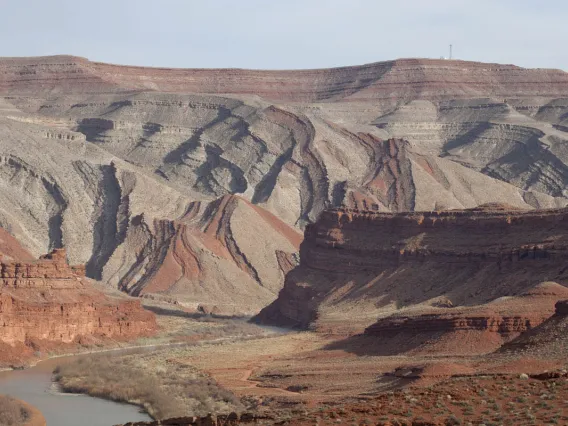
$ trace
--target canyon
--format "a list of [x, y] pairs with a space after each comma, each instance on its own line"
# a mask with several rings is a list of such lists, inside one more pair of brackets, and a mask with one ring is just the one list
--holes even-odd
[[218, 310], [230, 314], [254, 314], [277, 297], [287, 271], [297, 265], [297, 252], [304, 226], [314, 223], [325, 209], [340, 207], [398, 212], [472, 208], [483, 203], [502, 202], [521, 209], [562, 207], [567, 204], [568, 156], [565, 150], [568, 77], [563, 71], [461, 61], [405, 59], [324, 70], [273, 71], [146, 68], [103, 64], [72, 56], [0, 59], [0, 195], [5, 201], [0, 208], [0, 225], [16, 238], [36, 257], [55, 248], [67, 247], [70, 263], [85, 264], [87, 276], [134, 295], [158, 293], [192, 306], [219, 304]]
[[[545, 369], [561, 379], [565, 356], [568, 232], [568, 74], [562, 71], [452, 60], [400, 59], [357, 66], [312, 70], [172, 69], [112, 65], [72, 56], [0, 59], [0, 325], [0, 362], [16, 366], [35, 354], [153, 335], [164, 324], [181, 344], [216, 335], [199, 321], [247, 315], [262, 325], [291, 327], [304, 332], [275, 336], [250, 336], [161, 350], [147, 357], [156, 371], [137, 370], [143, 383], [148, 376], [196, 369], [255, 408], [253, 414], [178, 419], [178, 424], [277, 422], [293, 418], [280, 415], [299, 406], [294, 418], [312, 424], [321, 415], [312, 410], [317, 404], [339, 404], [356, 419], [362, 411], [355, 401], [415, 407], [398, 389], [444, 385], [470, 392], [457, 378], [473, 383], [478, 375], [510, 374], [505, 380], [537, 380]], [[431, 396], [416, 394], [434, 405], [447, 394], [435, 386]], [[446, 414], [459, 412], [447, 401]], [[375, 421], [383, 412], [369, 408]], [[502, 397], [489, 385], [484, 385], [494, 397]], [[403, 413], [389, 413], [398, 424]]]

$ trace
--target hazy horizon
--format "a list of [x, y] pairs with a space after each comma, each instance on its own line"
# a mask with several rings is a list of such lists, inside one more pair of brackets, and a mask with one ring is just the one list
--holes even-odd
[[128, 65], [188, 68], [311, 69], [354, 65], [405, 58], [439, 58], [448, 55], [449, 44], [454, 45], [454, 59], [519, 65], [524, 67], [568, 69], [568, 54], [562, 45], [568, 34], [563, 21], [568, 11], [568, 4], [555, 0], [539, 5], [503, 0], [496, 4], [490, 0], [468, 1], [435, 0], [430, 2], [411, 0], [381, 6], [381, 2], [366, 0], [291, 0], [286, 3], [257, 0], [244, 0], [238, 4], [227, 0], [215, 0], [207, 2], [187, 0], [166, 0], [159, 2], [123, 0], [118, 3], [101, 0], [91, 6], [67, 0], [55, 0], [49, 3], [36, 0], [23, 0], [3, 5], [4, 12], [0, 35], [11, 42], [0, 45], [0, 57], [71, 55], [85, 57], [94, 61]]

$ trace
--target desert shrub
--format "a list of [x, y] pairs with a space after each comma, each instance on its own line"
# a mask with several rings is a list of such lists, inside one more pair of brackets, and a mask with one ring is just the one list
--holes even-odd
[[159, 419], [182, 416], [206, 415], [210, 412], [225, 413], [243, 408], [237, 397], [229, 391], [221, 387], [211, 378], [188, 366], [171, 362], [150, 363], [145, 361], [145, 357], [150, 358], [155, 354], [134, 354], [117, 356], [105, 355], [82, 357], [68, 364], [58, 366], [54, 372], [56, 380], [65, 392], [83, 393], [116, 401], [133, 403], [143, 406], [152, 417]]
[[17, 400], [9, 396], [0, 395], [0, 425], [5, 426], [16, 426], [20, 425], [24, 423], [28, 420], [30, 416], [30, 412]]

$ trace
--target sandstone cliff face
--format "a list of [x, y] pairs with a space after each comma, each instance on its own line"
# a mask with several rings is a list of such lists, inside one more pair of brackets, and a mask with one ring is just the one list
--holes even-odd
[[[509, 313], [467, 312], [455, 308], [483, 304], [502, 297], [521, 295], [525, 292], [535, 292], [535, 286], [544, 281], [553, 280], [561, 284], [568, 283], [564, 263], [568, 245], [568, 210], [560, 209], [534, 212], [517, 210], [501, 206], [490, 205], [479, 209], [438, 212], [384, 213], [338, 209], [326, 211], [315, 224], [307, 227], [300, 251], [300, 266], [287, 275], [285, 285], [277, 300], [258, 315], [260, 321], [288, 324], [304, 327], [312, 325], [322, 330], [328, 329], [357, 331], [374, 322], [378, 316], [385, 316], [398, 311], [402, 313], [375, 325], [367, 331], [384, 331], [383, 326], [399, 329], [480, 329], [501, 332], [519, 332], [538, 324], [553, 313], [553, 305], [563, 295], [555, 290], [547, 303], [548, 308], [539, 308], [533, 316], [509, 309]], [[414, 317], [416, 307], [447, 306], [435, 309], [435, 314], [410, 319], [402, 316], [406, 309]]]
[[[95, 338], [129, 339], [152, 334], [156, 329], [156, 322], [153, 314], [142, 309], [139, 301], [110, 297], [95, 289], [85, 277], [85, 270], [83, 266], [68, 266], [64, 249], [58, 249], [36, 261], [13, 261], [9, 263], [0, 262], [0, 342], [4, 355], [9, 357], [15, 348], [20, 348], [20, 361], [35, 350], [40, 350], [43, 346], [52, 348], [62, 344], [87, 342]], [[0, 357], [0, 361], [6, 361], [5, 357]]]
[[[342, 206], [385, 211], [460, 209], [491, 202], [504, 202], [522, 209], [563, 207], [567, 203], [568, 165], [566, 122], [568, 82], [565, 72], [554, 70], [530, 70], [513, 66], [455, 61], [403, 60], [327, 70], [287, 71], [216, 70], [173, 70], [114, 66], [69, 56], [0, 59], [0, 224], [23, 243], [35, 257], [57, 247], [68, 247], [71, 263], [86, 264], [86, 275], [134, 293], [167, 292], [193, 303], [209, 303], [217, 297], [226, 297], [224, 304], [234, 295], [240, 310], [251, 311], [270, 301], [284, 281], [279, 267], [289, 268], [294, 247], [284, 235], [314, 222], [325, 208]], [[216, 205], [224, 219], [219, 233], [205, 225]], [[274, 220], [260, 219], [262, 233], [255, 223], [269, 211], [284, 223], [273, 228]], [[253, 235], [262, 251], [249, 246], [246, 235]], [[236, 194], [240, 199], [236, 211], [226, 200]], [[201, 291], [202, 283], [218, 283], [217, 288]], [[202, 209], [194, 219], [187, 216], [198, 204]]]

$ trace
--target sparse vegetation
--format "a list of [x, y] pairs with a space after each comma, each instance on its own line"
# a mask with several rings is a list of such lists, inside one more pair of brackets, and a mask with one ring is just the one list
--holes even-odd
[[0, 426], [18, 426], [24, 423], [29, 419], [31, 414], [26, 407], [25, 407], [17, 400], [9, 396], [0, 395]]
[[242, 405], [234, 394], [222, 388], [210, 377], [190, 366], [171, 358], [163, 350], [149, 354], [103, 355], [80, 358], [71, 363], [58, 366], [54, 374], [63, 391], [74, 393], [83, 393], [116, 401], [133, 403], [144, 407], [151, 416], [157, 419], [181, 416], [204, 415], [210, 412], [225, 413], [242, 410]]
[[158, 337], [140, 339], [144, 343], [156, 343], [209, 340], [228, 338], [260, 337], [271, 333], [255, 324], [249, 323], [247, 317], [217, 316], [185, 311], [181, 307], [165, 305], [154, 301], [144, 301], [144, 308], [151, 311], [157, 315], [157, 321], [162, 331]]
[[[510, 425], [538, 425], [567, 424], [568, 417], [565, 411], [568, 401], [565, 396], [568, 391], [568, 373], [550, 380], [522, 379], [515, 375], [497, 375], [480, 377], [454, 377], [425, 388], [410, 388], [378, 394], [376, 398], [360, 403], [347, 403], [342, 406], [342, 417], [349, 418], [352, 424], [364, 424], [393, 425], [422, 425], [439, 424], [455, 426], [462, 425], [483, 425], [487, 426]], [[323, 419], [334, 418], [333, 413], [338, 411], [338, 407], [319, 407], [318, 416]], [[557, 401], [563, 400], [563, 407], [550, 398], [553, 389], [556, 393]], [[309, 425], [315, 419], [308, 414], [306, 422], [298, 424]]]

